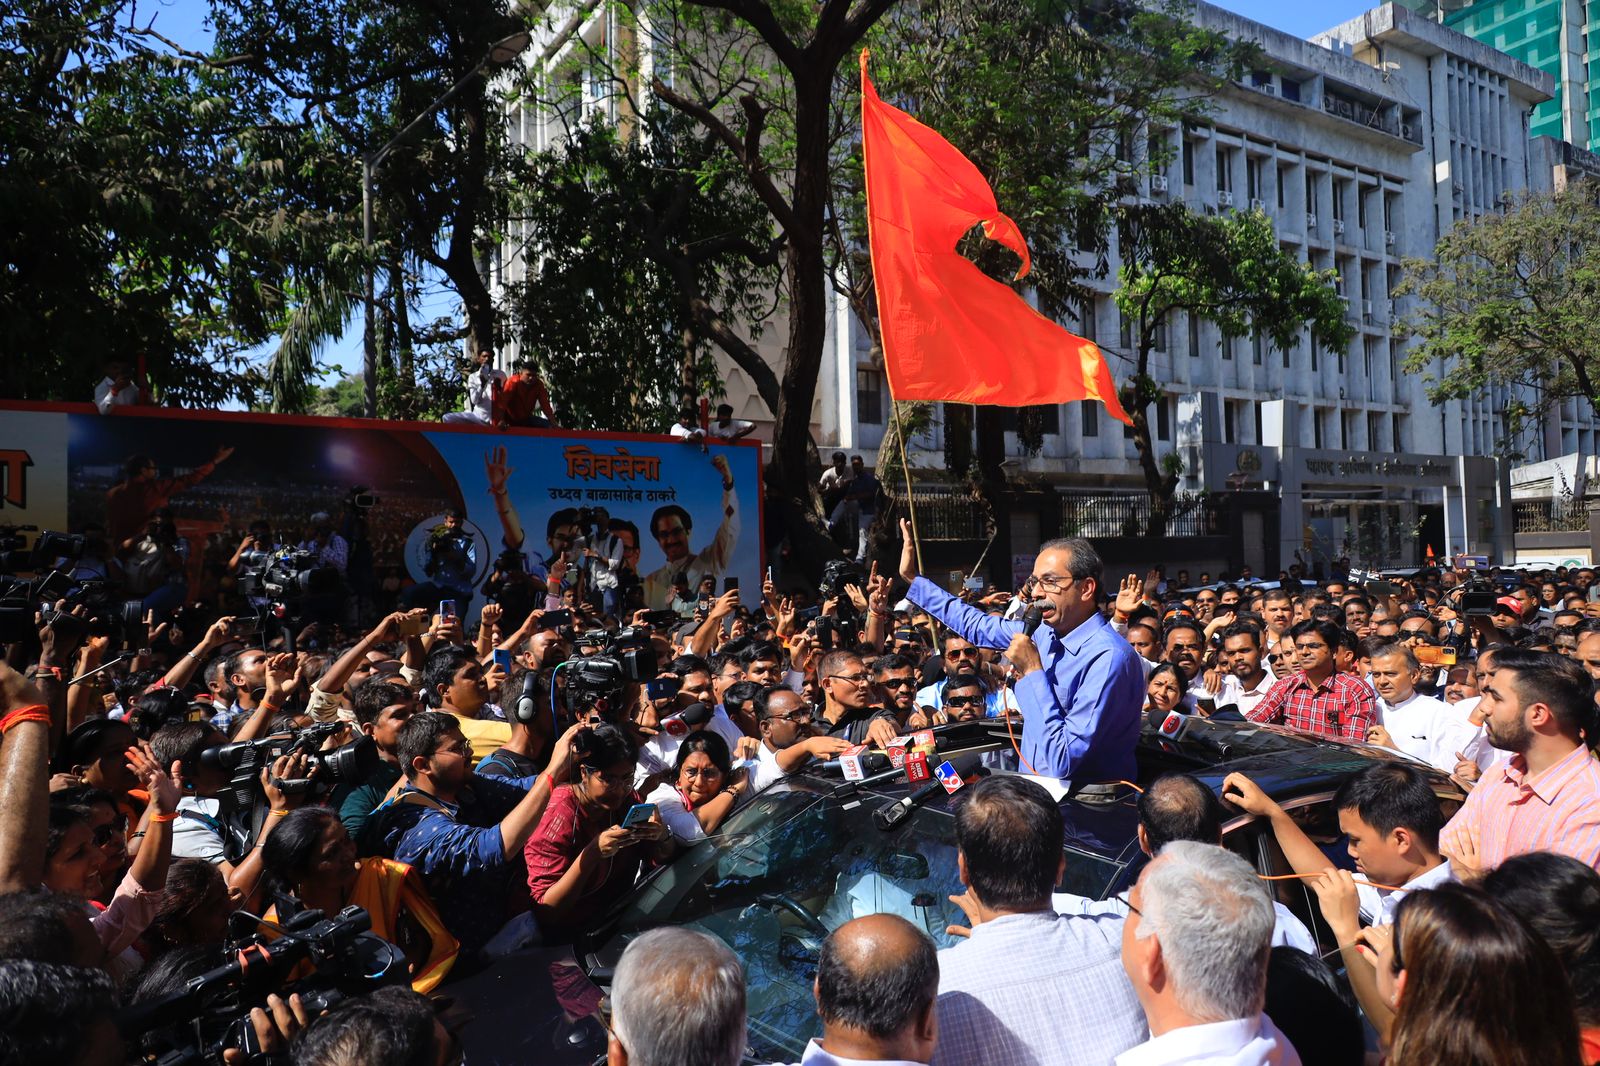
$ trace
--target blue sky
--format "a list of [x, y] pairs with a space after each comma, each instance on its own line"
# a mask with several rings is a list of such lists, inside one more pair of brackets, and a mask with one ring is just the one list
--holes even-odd
[[[1289, 3], [1279, 0], [1211, 0], [1220, 6], [1300, 37], [1307, 37], [1345, 21], [1376, 5], [1376, 0], [1313, 0], [1309, 3]], [[187, 47], [199, 50], [210, 45], [212, 34], [205, 21], [209, 5], [203, 0], [156, 0], [153, 6], [140, 5], [140, 20], [154, 16], [156, 30]], [[322, 354], [322, 361], [346, 371], [359, 371], [361, 363], [361, 318], [356, 316], [341, 338], [328, 346]], [[423, 315], [429, 317], [453, 314], [456, 308], [455, 298], [446, 292], [424, 300]]]

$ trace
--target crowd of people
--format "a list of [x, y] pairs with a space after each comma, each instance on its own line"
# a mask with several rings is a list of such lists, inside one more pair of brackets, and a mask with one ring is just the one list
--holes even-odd
[[[983, 777], [952, 800], [963, 923], [943, 948], [896, 914], [859, 916], [829, 931], [818, 956], [814, 992], [821, 1032], [801, 1061], [953, 1064], [1386, 1063], [1600, 1063], [1600, 721], [1600, 589], [1590, 568], [1517, 576], [1429, 569], [1410, 579], [1235, 581], [1195, 585], [1158, 567], [1111, 584], [1088, 541], [1049, 541], [1021, 589], [945, 589], [919, 574], [910, 528], [895, 575], [830, 567], [820, 588], [686, 589], [667, 611], [631, 610], [601, 582], [576, 590], [562, 576], [583, 563], [574, 543], [532, 595], [458, 612], [403, 607], [362, 628], [349, 610], [254, 613], [246, 596], [132, 622], [66, 593], [13, 634], [0, 673], [0, 1063], [116, 1063], [193, 1047], [202, 1061], [244, 1062], [262, 1054], [300, 1063], [450, 1062], [461, 1048], [440, 1005], [455, 980], [530, 946], [571, 944], [595, 929], [635, 886], [783, 779], [918, 730], [994, 717], [1017, 723], [1016, 772]], [[632, 940], [611, 977], [605, 1012], [613, 1064], [739, 1063], [748, 1049], [744, 972], [727, 945], [699, 930], [666, 927]], [[1139, 741], [1174, 717], [1275, 726], [1366, 751], [1334, 797], [1345, 856], [1243, 773], [1220, 782], [1140, 771]], [[1137, 878], [1104, 900], [1062, 893], [1064, 814], [1040, 780], [1140, 785]], [[1294, 874], [1313, 888], [1338, 957], [1319, 958], [1316, 938], [1251, 865], [1223, 846], [1225, 822], [1259, 818]], [[331, 1002], [313, 995], [315, 973], [353, 951], [381, 986]], [[217, 1004], [194, 997], [206, 980], [229, 985], [235, 1024], [211, 1031]], [[870, 519], [866, 491], [841, 495], [841, 522]], [[338, 567], [337, 528], [305, 547]], [[345, 944], [296, 957], [285, 945]], [[255, 979], [276, 950], [286, 969]]]

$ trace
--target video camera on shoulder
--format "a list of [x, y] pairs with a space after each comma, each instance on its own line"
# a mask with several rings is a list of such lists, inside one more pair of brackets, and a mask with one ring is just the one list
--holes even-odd
[[[267, 995], [274, 992], [286, 999], [297, 992], [313, 1017], [346, 998], [409, 979], [407, 961], [400, 948], [370, 933], [372, 917], [359, 906], [349, 906], [333, 917], [312, 909], [293, 916], [274, 937], [261, 931], [234, 945], [230, 961], [193, 978], [172, 994], [125, 1008], [116, 1021], [125, 1039], [161, 1066], [182, 1066], [219, 1061], [223, 1050], [238, 1049], [252, 1056], [262, 1053], [249, 1018], [252, 1007], [264, 1006]], [[291, 983], [290, 976], [303, 964], [312, 967], [311, 975]]]
[[292, 733], [275, 735], [251, 741], [239, 741], [207, 749], [201, 752], [201, 764], [229, 772], [229, 791], [238, 810], [248, 810], [261, 795], [259, 774], [281, 756], [299, 753], [305, 754], [309, 774], [307, 778], [283, 781], [279, 786], [285, 793], [319, 796], [329, 793], [340, 783], [358, 783], [367, 779], [376, 769], [381, 757], [371, 737], [363, 736], [331, 751], [318, 750], [325, 740], [346, 727], [341, 721], [316, 724]]

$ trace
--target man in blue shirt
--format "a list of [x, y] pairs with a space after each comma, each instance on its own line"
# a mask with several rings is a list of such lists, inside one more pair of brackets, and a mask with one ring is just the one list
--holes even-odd
[[955, 598], [919, 575], [910, 525], [902, 519], [901, 576], [912, 584], [907, 598], [968, 641], [981, 647], [1004, 648], [1018, 679], [1013, 690], [1024, 716], [1020, 749], [1025, 769], [1043, 776], [1072, 780], [1079, 784], [1135, 778], [1135, 750], [1145, 692], [1144, 676], [1137, 654], [1100, 614], [1096, 600], [1103, 566], [1093, 547], [1085, 540], [1051, 540], [1042, 546], [1022, 596], [1044, 610], [1042, 623], [1031, 633], [1024, 632], [1024, 622], [992, 616]]
[[455, 716], [440, 712], [421, 712], [410, 717], [400, 731], [396, 748], [407, 781], [394, 799], [372, 815], [367, 830], [381, 841], [381, 853], [418, 869], [445, 924], [468, 953], [482, 949], [516, 912], [528, 910], [522, 849], [547, 807], [554, 781], [567, 779], [576, 725], [557, 740], [546, 773], [524, 778], [494, 778], [473, 774], [473, 751]]

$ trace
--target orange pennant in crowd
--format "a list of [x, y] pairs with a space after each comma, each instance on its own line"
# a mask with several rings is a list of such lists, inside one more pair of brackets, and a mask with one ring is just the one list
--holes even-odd
[[956, 251], [957, 243], [974, 225], [1021, 256], [1020, 279], [1032, 265], [1026, 244], [1014, 221], [999, 211], [991, 188], [975, 166], [942, 136], [879, 98], [868, 76], [868, 51], [861, 53], [863, 146], [869, 237], [886, 368], [893, 399], [1022, 406], [1097, 399], [1116, 420], [1131, 423], [1118, 400], [1109, 368], [1097, 344], [1071, 333], [1033, 309], [1015, 291], [989, 278]]

